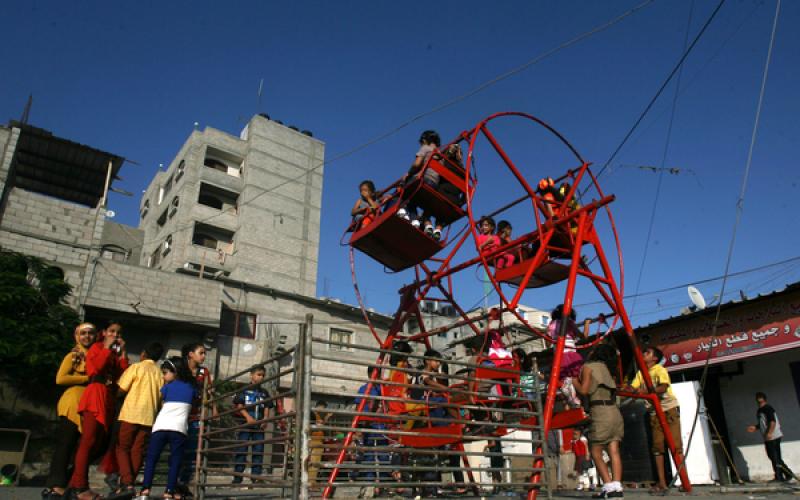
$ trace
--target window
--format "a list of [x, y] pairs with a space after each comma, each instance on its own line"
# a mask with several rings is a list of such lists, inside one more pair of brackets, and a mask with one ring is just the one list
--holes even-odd
[[123, 248], [117, 245], [103, 245], [101, 249], [101, 257], [106, 259], [113, 260], [119, 262], [125, 262], [128, 256], [128, 252]]
[[235, 213], [238, 202], [238, 194], [206, 183], [201, 183], [198, 198], [198, 203], [220, 210], [224, 210], [231, 211]]
[[219, 171], [235, 177], [240, 177], [243, 159], [236, 156], [230, 153], [208, 146], [206, 149], [206, 155], [204, 159], [204, 164], [205, 166]]
[[160, 262], [161, 256], [161, 245], [159, 245], [153, 252], [150, 257], [149, 262], [149, 267], [154, 268], [158, 266]]
[[165, 240], [163, 244], [163, 248], [162, 255], [166, 256], [171, 250], [172, 246], [172, 235], [168, 235]]
[[167, 209], [163, 211], [163, 212], [159, 217], [156, 222], [157, 222], [158, 227], [163, 227], [167, 220], [168, 213], [168, 209]]
[[179, 204], [179, 198], [180, 197], [176, 196], [172, 199], [169, 209], [169, 218], [173, 217], [177, 211]]
[[223, 305], [221, 313], [220, 324], [220, 334], [226, 336], [255, 339], [256, 325], [256, 314], [233, 310]]
[[343, 345], [337, 345], [334, 343], [339, 343], [348, 345], [352, 345], [353, 341], [353, 331], [336, 328], [330, 328], [329, 337], [330, 342], [329, 346], [330, 350], [350, 350], [350, 348]]
[[149, 199], [146, 199], [144, 203], [141, 210], [140, 214], [140, 218], [143, 219], [145, 218], [149, 211], [150, 205]]
[[228, 166], [223, 162], [214, 158], [209, 158], [207, 157], [204, 161], [204, 165], [213, 169], [226, 173], [228, 172]]
[[196, 222], [192, 240], [193, 244], [215, 250], [219, 250], [229, 255], [233, 253], [233, 241], [234, 233], [220, 228]]
[[175, 177], [176, 184], [178, 180], [184, 175], [185, 171], [185, 160], [181, 160], [176, 170]]

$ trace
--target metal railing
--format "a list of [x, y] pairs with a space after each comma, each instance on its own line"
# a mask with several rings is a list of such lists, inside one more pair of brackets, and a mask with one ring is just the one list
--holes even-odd
[[[546, 487], [539, 385], [522, 386], [518, 364], [494, 366], [491, 359], [480, 356], [467, 360], [436, 360], [424, 357], [425, 344], [414, 344], [415, 353], [341, 343], [313, 336], [312, 318], [300, 327], [299, 344], [286, 352], [264, 362], [268, 374], [263, 384], [274, 408], [257, 421], [261, 428], [230, 417], [243, 409], [232, 404], [234, 394], [252, 387], [239, 381], [249, 370], [217, 382], [206, 401], [197, 471], [200, 498], [228, 497], [291, 498], [333, 497], [352, 498], [391, 492], [425, 496], [452, 493], [483, 495], [501, 491], [522, 493]], [[252, 447], [263, 444], [263, 452]], [[263, 456], [264, 468], [258, 471]]]

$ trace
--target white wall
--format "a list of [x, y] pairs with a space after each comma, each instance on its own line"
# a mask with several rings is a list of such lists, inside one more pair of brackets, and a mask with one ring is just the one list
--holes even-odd
[[753, 480], [768, 480], [774, 478], [771, 464], [766, 455], [760, 433], [747, 433], [745, 428], [756, 421], [755, 415], [757, 408], [754, 395], [760, 391], [767, 394], [769, 404], [773, 406], [778, 414], [784, 436], [782, 440], [782, 454], [784, 462], [795, 472], [800, 470], [800, 426], [796, 425], [800, 417], [800, 406], [789, 366], [790, 363], [800, 361], [800, 348], [751, 358], [744, 361], [744, 375], [729, 377], [721, 377], [720, 384], [724, 410], [735, 461], [740, 474]]

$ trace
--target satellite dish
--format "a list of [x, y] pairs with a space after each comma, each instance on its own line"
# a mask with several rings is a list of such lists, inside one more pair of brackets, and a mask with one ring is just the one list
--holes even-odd
[[106, 217], [111, 218], [112, 218], [115, 216], [115, 212], [112, 210], [106, 210], [106, 214], [105, 212]]
[[701, 292], [697, 288], [693, 286], [689, 286], [687, 290], [691, 301], [698, 310], [706, 309], [706, 302]]

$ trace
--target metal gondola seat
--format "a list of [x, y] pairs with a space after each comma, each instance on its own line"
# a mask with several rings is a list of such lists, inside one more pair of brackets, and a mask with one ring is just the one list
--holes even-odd
[[400, 271], [416, 265], [433, 256], [444, 247], [444, 243], [436, 240], [413, 226], [410, 222], [396, 215], [401, 204], [396, 203], [377, 216], [370, 224], [357, 230], [350, 238], [350, 245], [371, 257], [393, 271]]

